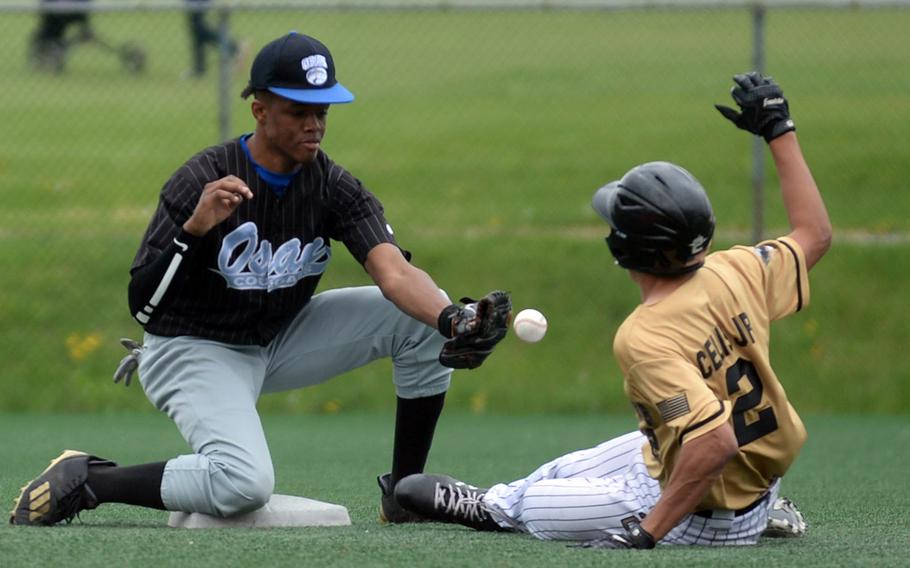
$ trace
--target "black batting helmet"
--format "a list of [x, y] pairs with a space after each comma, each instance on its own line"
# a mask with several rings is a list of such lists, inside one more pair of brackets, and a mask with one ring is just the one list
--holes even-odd
[[709, 200], [703, 187], [687, 170], [668, 162], [650, 162], [633, 168], [620, 179], [604, 186], [595, 193], [591, 206], [610, 224], [611, 232], [606, 241], [618, 264], [624, 268], [657, 275], [681, 275], [700, 268], [701, 263], [689, 264], [692, 258], [707, 248], [713, 236], [715, 220]]

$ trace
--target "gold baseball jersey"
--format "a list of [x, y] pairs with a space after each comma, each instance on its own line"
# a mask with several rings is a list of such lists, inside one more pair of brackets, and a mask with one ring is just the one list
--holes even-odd
[[773, 479], [786, 473], [806, 438], [806, 431], [769, 362], [769, 323], [804, 308], [810, 299], [805, 257], [797, 242], [785, 237], [748, 247], [742, 245], [708, 255], [702, 268], [670, 295], [651, 305], [639, 305], [619, 328], [614, 339], [614, 352], [624, 375], [625, 390], [638, 414], [640, 428], [650, 441], [642, 450], [650, 473], [665, 486], [684, 444], [729, 421], [739, 444], [739, 452], [725, 467], [722, 474], [697, 509], [741, 509], [751, 504], [767, 490]]

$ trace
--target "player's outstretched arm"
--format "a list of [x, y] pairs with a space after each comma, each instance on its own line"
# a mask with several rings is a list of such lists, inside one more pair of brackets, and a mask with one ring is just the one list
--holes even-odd
[[726, 106], [714, 105], [719, 112], [738, 127], [764, 138], [769, 145], [781, 184], [782, 195], [792, 232], [788, 236], [798, 243], [804, 252], [809, 269], [823, 256], [830, 246], [832, 231], [826, 208], [797, 141], [794, 123], [790, 116], [788, 103], [779, 85], [771, 78], [754, 72], [734, 76], [735, 87], [731, 90], [731, 96], [739, 107], [739, 112]]
[[809, 168], [802, 154], [795, 132], [789, 132], [772, 140], [769, 144], [780, 181], [782, 197], [792, 231], [788, 236], [798, 243], [804, 252], [808, 269], [812, 268], [829, 249], [832, 238], [832, 229], [828, 213]]
[[697, 506], [720, 476], [725, 465], [738, 451], [738, 445], [732, 428], [728, 421], [700, 436], [685, 443], [680, 450], [678, 460], [658, 502], [640, 525], [646, 531], [657, 541], [662, 538], [688, 514], [693, 512]]
[[506, 334], [511, 317], [511, 301], [508, 293], [500, 291], [491, 292], [478, 301], [461, 299], [468, 304], [461, 306], [452, 303], [442, 292], [428, 274], [408, 262], [397, 247], [388, 243], [376, 245], [369, 253], [364, 266], [386, 298], [394, 303], [398, 308], [412, 317], [436, 329], [449, 340], [444, 345], [439, 357], [440, 363], [447, 367], [472, 369], [480, 366]]
[[364, 267], [381, 290], [384, 296], [401, 310], [415, 319], [435, 328], [440, 312], [451, 303], [427, 273], [409, 263], [397, 247], [388, 243], [383, 243], [374, 247], [368, 254]]
[[686, 443], [680, 451], [679, 458], [671, 476], [656, 505], [640, 523], [634, 518], [623, 520], [624, 532], [612, 532], [601, 538], [570, 546], [605, 549], [653, 549], [660, 540], [688, 514], [694, 512], [695, 508], [719, 477], [725, 465], [739, 451], [732, 427], [725, 421], [719, 426]]

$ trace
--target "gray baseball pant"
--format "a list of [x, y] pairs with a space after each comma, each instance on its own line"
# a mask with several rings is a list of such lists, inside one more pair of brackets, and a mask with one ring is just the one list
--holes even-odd
[[163, 337], [146, 333], [139, 371], [140, 381], [150, 401], [173, 420], [194, 453], [167, 461], [161, 487], [162, 502], [169, 510], [228, 516], [254, 510], [266, 504], [274, 490], [274, 469], [256, 405], [259, 395], [315, 385], [380, 358], [392, 357], [394, 368], [394, 382], [397, 395], [403, 398], [420, 398], [439, 394], [448, 390], [452, 371], [438, 363], [438, 355], [445, 338], [434, 329], [406, 315], [384, 297], [376, 286], [330, 290], [314, 296], [296, 318], [267, 346], [233, 345], [198, 337]]

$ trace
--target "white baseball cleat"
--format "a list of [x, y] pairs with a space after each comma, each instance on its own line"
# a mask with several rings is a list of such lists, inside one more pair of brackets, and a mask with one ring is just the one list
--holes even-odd
[[761, 535], [765, 537], [788, 538], [801, 537], [805, 535], [808, 527], [802, 515], [793, 502], [787, 498], [781, 497], [774, 502], [769, 512], [768, 522], [767, 527]]

